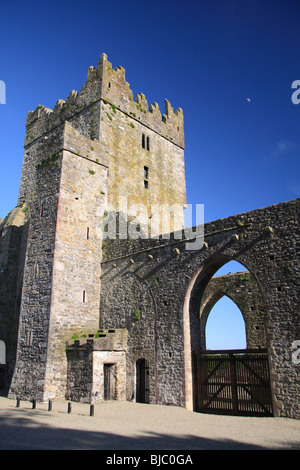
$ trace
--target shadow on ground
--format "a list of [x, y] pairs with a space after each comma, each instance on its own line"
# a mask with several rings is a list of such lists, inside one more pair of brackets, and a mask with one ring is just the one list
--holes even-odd
[[143, 436], [131, 437], [102, 432], [92, 431], [87, 431], [63, 428], [56, 428], [42, 424], [37, 423], [34, 419], [27, 417], [17, 417], [12, 413], [8, 413], [0, 421], [0, 449], [3, 450], [178, 450], [263, 450], [267, 448], [256, 445], [246, 444], [228, 439], [224, 440], [217, 440], [192, 435], [178, 436], [155, 433], [148, 433]]

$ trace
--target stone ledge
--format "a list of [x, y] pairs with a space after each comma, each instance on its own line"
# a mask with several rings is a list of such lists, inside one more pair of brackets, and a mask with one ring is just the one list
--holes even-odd
[[107, 351], [127, 351], [127, 340], [128, 332], [125, 328], [123, 329], [107, 329], [99, 330], [94, 334], [90, 334], [86, 337], [82, 337], [74, 340], [73, 344], [66, 343], [66, 350], [70, 351], [79, 350]]

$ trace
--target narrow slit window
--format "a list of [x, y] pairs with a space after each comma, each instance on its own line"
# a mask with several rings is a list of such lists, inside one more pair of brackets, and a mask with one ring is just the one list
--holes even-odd
[[36, 260], [34, 267], [34, 279], [35, 279], [39, 277], [39, 266]]
[[43, 217], [44, 214], [45, 204], [43, 200], [40, 207], [40, 217]]
[[84, 290], [83, 289], [83, 293], [82, 298], [84, 304], [86, 301], [86, 291]]
[[144, 166], [144, 188], [147, 189], [148, 189], [148, 186], [149, 182], [148, 184], [149, 174], [149, 168], [146, 166]]
[[142, 134], [142, 148], [145, 148], [145, 134]]
[[150, 139], [148, 135], [147, 138], [147, 150], [150, 151]]
[[90, 239], [90, 231], [89, 227], [87, 227], [87, 231], [86, 236], [87, 234], [87, 239]]
[[26, 345], [28, 346], [32, 346], [33, 333], [31, 328], [30, 331], [29, 329], [26, 333]]

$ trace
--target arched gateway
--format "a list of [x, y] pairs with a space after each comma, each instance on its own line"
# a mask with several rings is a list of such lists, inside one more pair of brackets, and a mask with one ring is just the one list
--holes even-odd
[[[273, 411], [268, 357], [265, 330], [262, 336], [259, 327], [264, 331], [265, 311], [260, 285], [249, 272], [237, 273], [233, 275], [209, 278], [214, 270], [224, 263], [225, 258], [217, 256], [217, 259], [212, 258], [194, 280], [188, 300], [190, 328], [191, 334], [190, 352], [191, 356], [186, 352], [186, 366], [191, 360], [192, 368], [186, 367], [186, 384], [191, 384], [193, 388], [186, 390], [190, 395], [194, 410], [209, 413], [216, 413], [242, 415], [272, 416]], [[230, 295], [231, 299], [240, 305], [245, 323], [247, 349], [235, 350], [206, 350], [205, 329], [208, 316], [213, 306], [225, 293]], [[254, 327], [254, 323], [259, 324], [257, 331]], [[265, 344], [260, 344], [263, 336]]]

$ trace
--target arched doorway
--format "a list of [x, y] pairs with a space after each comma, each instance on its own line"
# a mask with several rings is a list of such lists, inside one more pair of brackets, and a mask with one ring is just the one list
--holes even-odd
[[136, 365], [136, 402], [143, 403], [149, 403], [149, 366], [148, 361], [142, 358], [142, 359], [137, 360]]
[[[268, 416], [272, 415], [272, 404], [270, 384], [268, 358], [265, 339], [259, 340], [250, 334], [253, 330], [252, 316], [257, 327], [257, 331], [264, 330], [264, 303], [261, 289], [254, 275], [242, 264], [242, 271], [239, 265], [236, 273], [228, 272], [226, 276], [218, 270], [231, 260], [224, 255], [220, 255], [213, 258], [195, 274], [186, 297], [184, 313], [185, 321], [190, 330], [189, 341], [185, 338], [186, 364], [186, 385], [189, 378], [188, 351], [192, 351], [191, 361], [192, 365], [191, 372], [193, 408], [196, 411], [219, 414], [252, 415], [259, 415]], [[215, 304], [225, 296], [232, 300], [239, 308], [242, 314], [246, 328], [247, 348], [229, 348], [208, 349], [206, 345], [205, 328], [210, 313]], [[255, 297], [259, 300], [257, 306], [252, 302]], [[235, 320], [229, 320], [229, 326]], [[250, 293], [254, 289], [254, 296]], [[189, 392], [188, 385], [185, 392]]]

